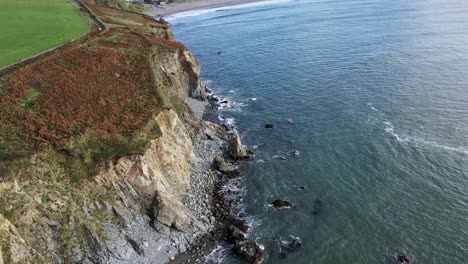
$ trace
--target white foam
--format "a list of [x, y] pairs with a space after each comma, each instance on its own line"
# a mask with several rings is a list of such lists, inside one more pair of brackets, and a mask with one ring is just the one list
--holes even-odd
[[236, 122], [235, 118], [226, 118], [225, 120], [226, 124], [234, 126], [236, 123]]
[[218, 245], [206, 256], [205, 257], [205, 262], [208, 263], [222, 263], [222, 262], [227, 255], [230, 249], [231, 248], [224, 246]]
[[188, 17], [192, 17], [215, 12], [220, 11], [240, 9], [254, 7], [269, 5], [276, 4], [285, 3], [295, 1], [293, 0], [269, 0], [267, 1], [262, 1], [250, 3], [231, 5], [228, 6], [214, 7], [204, 9], [200, 9], [182, 12], [170, 15], [170, 16], [165, 17], [166, 20], [170, 22], [174, 22], [176, 19]]
[[405, 137], [403, 137], [396, 133], [393, 125], [389, 122], [384, 122], [384, 130], [392, 135], [400, 142], [407, 142], [409, 139]]
[[400, 142], [406, 142], [415, 144], [417, 146], [423, 144], [421, 145], [426, 145], [451, 151], [458, 152], [466, 154], [468, 154], [468, 148], [460, 146], [456, 147], [444, 145], [432, 140], [427, 140], [423, 138], [417, 137], [406, 137], [399, 134], [395, 132], [395, 129], [391, 122], [383, 122], [384, 124], [384, 130], [389, 133], [393, 136]]

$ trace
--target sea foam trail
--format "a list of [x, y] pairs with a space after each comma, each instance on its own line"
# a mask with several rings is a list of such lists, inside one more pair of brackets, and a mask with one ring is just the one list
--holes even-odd
[[438, 143], [438, 142], [417, 137], [409, 137], [403, 136], [395, 132], [395, 129], [392, 123], [388, 122], [383, 122], [384, 124], [384, 130], [391, 135], [396, 138], [398, 142], [407, 143], [412, 143], [417, 146], [420, 145], [425, 145], [450, 151], [458, 152], [461, 153], [468, 154], [468, 148], [460, 146], [458, 147], [449, 146]]
[[178, 19], [182, 18], [198, 16], [201, 15], [220, 11], [240, 9], [254, 7], [276, 4], [285, 3], [295, 1], [293, 0], [266, 0], [268, 1], [263, 1], [248, 3], [230, 5], [226, 6], [210, 7], [209, 8], [186, 11], [170, 15], [164, 18], [169, 22], [173, 22]]

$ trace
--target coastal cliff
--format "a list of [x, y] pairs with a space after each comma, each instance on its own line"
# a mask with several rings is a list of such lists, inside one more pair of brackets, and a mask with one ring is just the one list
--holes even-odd
[[214, 205], [217, 201], [220, 172], [211, 169], [214, 158], [225, 149], [227, 134], [221, 126], [204, 121], [186, 103], [207, 98], [205, 85], [199, 76], [200, 67], [191, 53], [180, 43], [176, 42], [167, 24], [137, 13], [123, 11], [111, 1], [103, 2], [89, 0], [83, 3], [90, 12], [107, 26], [104, 32], [95, 30], [75, 43], [21, 67], [0, 74], [0, 198], [0, 263], [165, 263], [194, 245], [201, 238], [214, 229], [219, 216]]

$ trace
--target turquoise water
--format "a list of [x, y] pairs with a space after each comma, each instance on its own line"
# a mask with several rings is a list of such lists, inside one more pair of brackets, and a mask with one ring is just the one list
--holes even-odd
[[[191, 49], [203, 67], [203, 79], [209, 80], [210, 88], [235, 103], [220, 113], [235, 124], [245, 143], [255, 149], [256, 161], [244, 167], [246, 193], [242, 204], [254, 223], [251, 236], [266, 246], [267, 263], [373, 264], [378, 263], [392, 263], [392, 256], [404, 252], [412, 257], [413, 263], [456, 264], [468, 263], [468, 1], [403, 0], [313, 0], [275, 3], [247, 5], [242, 8], [225, 8], [179, 15], [170, 19], [177, 38]], [[277, 237], [300, 236], [305, 244], [303, 249], [284, 258], [279, 257]], [[278, 197], [298, 204], [293, 211], [274, 211], [266, 205]], [[324, 206], [319, 214], [312, 214], [315, 199], [323, 200]], [[221, 263], [237, 263], [236, 257], [226, 256]], [[301, 155], [297, 160], [287, 153], [292, 150], [299, 150]], [[269, 131], [263, 127], [267, 123], [275, 123], [277, 127]], [[276, 159], [274, 155], [287, 156], [286, 162]], [[305, 186], [307, 190], [299, 191], [296, 186]], [[291, 117], [295, 124], [287, 124]]]

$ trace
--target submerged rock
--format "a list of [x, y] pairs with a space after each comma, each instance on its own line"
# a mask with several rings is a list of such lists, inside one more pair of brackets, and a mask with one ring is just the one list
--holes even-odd
[[313, 214], [316, 215], [320, 214], [323, 210], [324, 205], [325, 205], [323, 201], [319, 199], [316, 199], [314, 203], [313, 209]]
[[399, 262], [399, 263], [404, 264], [410, 264], [411, 262], [411, 260], [409, 256], [405, 255], [398, 255], [397, 258]]
[[276, 124], [269, 123], [268, 122], [265, 126], [265, 128], [270, 129], [277, 127], [274, 125]]
[[273, 155], [272, 158], [283, 161], [285, 161], [288, 159], [286, 157], [279, 155]]
[[291, 237], [287, 240], [281, 240], [280, 243], [280, 255], [281, 257], [285, 257], [289, 254], [294, 252], [302, 248], [302, 241], [300, 237], [293, 236], [289, 236]]
[[248, 150], [247, 149], [241, 142], [239, 135], [235, 135], [229, 142], [227, 150], [227, 152], [232, 158], [242, 160], [251, 159], [252, 157], [252, 152]]
[[284, 200], [276, 199], [278, 200], [274, 200], [271, 204], [271, 206], [277, 209], [288, 209], [296, 207], [294, 206], [296, 205], [288, 201]]

